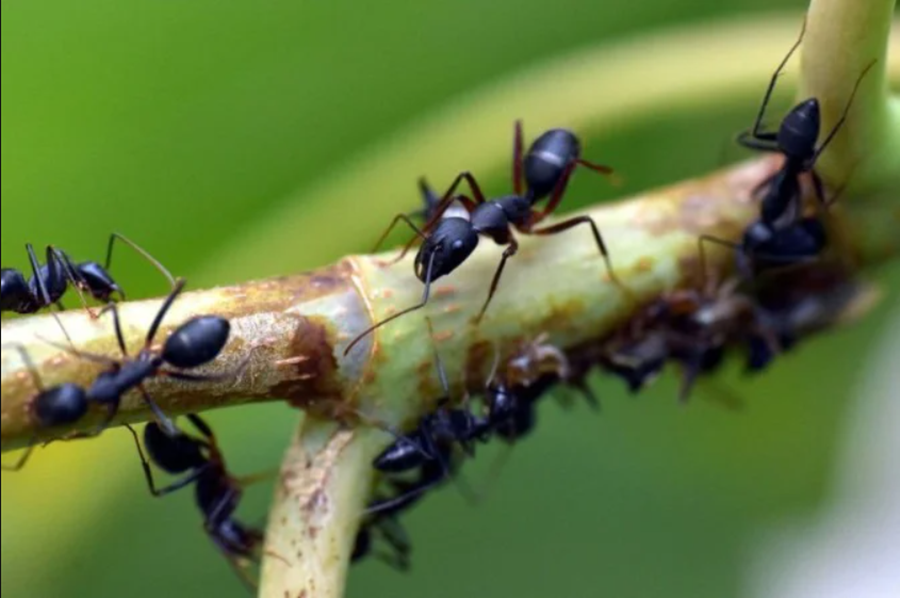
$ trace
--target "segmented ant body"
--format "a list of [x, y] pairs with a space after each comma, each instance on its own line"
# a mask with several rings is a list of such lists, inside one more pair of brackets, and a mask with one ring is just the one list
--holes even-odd
[[214, 434], [208, 424], [197, 415], [191, 414], [186, 417], [203, 437], [190, 436], [178, 430], [172, 434], [154, 422], [148, 423], [144, 430], [144, 445], [151, 461], [162, 470], [173, 475], [185, 475], [181, 479], [159, 489], [156, 485], [150, 465], [141, 447], [136, 433], [130, 426], [141, 461], [149, 491], [153, 496], [160, 497], [194, 484], [195, 500], [204, 518], [204, 530], [231, 565], [245, 584], [252, 588], [255, 584], [247, 569], [250, 564], [258, 560], [258, 555], [263, 539], [263, 531], [247, 526], [233, 517], [241, 500], [243, 483], [229, 474]]
[[[418, 304], [398, 312], [367, 329], [347, 346], [345, 354], [366, 336], [384, 324], [427, 305], [432, 282], [449, 274], [466, 261], [478, 245], [480, 237], [487, 237], [505, 248], [492, 280], [487, 297], [477, 317], [479, 322], [494, 296], [507, 261], [518, 251], [518, 243], [513, 232], [545, 236], [560, 233], [579, 225], [590, 226], [611, 280], [622, 287], [612, 267], [607, 249], [596, 223], [588, 216], [577, 216], [549, 226], [538, 228], [538, 224], [555, 211], [562, 199], [575, 166], [583, 166], [605, 175], [613, 174], [609, 167], [593, 164], [582, 159], [580, 142], [573, 132], [563, 129], [553, 129], [542, 134], [523, 155], [521, 121], [515, 123], [515, 138], [513, 164], [513, 195], [487, 200], [473, 174], [466, 172], [459, 174], [436, 206], [428, 209], [432, 216], [420, 230], [405, 213], [396, 216], [379, 241], [378, 246], [399, 222], [405, 222], [423, 242], [414, 261], [415, 274], [424, 285], [423, 296]], [[468, 218], [444, 215], [455, 201], [468, 213]], [[454, 193], [464, 180], [469, 185], [472, 197]], [[541, 210], [534, 209], [535, 203], [549, 197], [548, 204]], [[397, 260], [401, 260], [415, 241], [415, 237], [403, 250]]]
[[875, 62], [870, 63], [859, 76], [840, 117], [822, 142], [818, 144], [821, 126], [819, 99], [810, 98], [797, 105], [785, 116], [776, 132], [763, 130], [763, 120], [778, 77], [802, 41], [805, 30], [805, 24], [800, 36], [783, 60], [771, 79], [752, 130], [743, 132], [738, 139], [739, 143], [751, 149], [782, 154], [784, 158], [781, 168], [759, 185], [754, 194], [762, 193], [759, 219], [746, 228], [741, 243], [734, 243], [708, 235], [702, 236], [699, 240], [701, 255], [705, 265], [704, 242], [711, 242], [731, 248], [737, 253], [739, 270], [748, 277], [763, 269], [806, 263], [817, 260], [828, 244], [826, 229], [819, 216], [805, 216], [802, 198], [801, 176], [809, 173], [819, 205], [818, 212], [825, 210], [830, 203], [825, 196], [824, 186], [814, 167], [819, 157], [827, 148], [845, 123], [859, 86]]
[[[108, 369], [100, 373], [90, 386], [84, 387], [69, 383], [43, 389], [35, 369], [23, 347], [16, 345], [26, 364], [39, 391], [31, 402], [30, 408], [37, 430], [78, 422], [93, 404], [106, 409], [106, 416], [93, 432], [74, 434], [73, 438], [95, 436], [107, 428], [117, 414], [123, 395], [136, 388], [157, 419], [173, 434], [175, 427], [142, 385], [147, 379], [157, 376], [165, 376], [185, 381], [213, 381], [232, 377], [233, 373], [218, 375], [202, 375], [169, 369], [165, 366], [188, 370], [210, 363], [219, 355], [227, 342], [230, 332], [230, 323], [226, 319], [216, 316], [197, 316], [180, 325], [166, 340], [160, 351], [153, 350], [151, 346], [164, 317], [185, 285], [181, 279], [162, 305], [147, 333], [144, 347], [135, 357], [129, 357], [116, 306], [111, 306], [115, 330], [122, 356], [119, 360], [105, 356], [82, 352], [68, 345], [59, 346], [76, 356], [106, 365]], [[23, 467], [34, 447], [35, 439], [17, 464], [4, 470], [18, 470]]]
[[31, 244], [25, 244], [32, 271], [32, 277], [26, 281], [24, 274], [17, 269], [3, 268], [0, 274], [0, 311], [22, 314], [31, 314], [54, 305], [63, 310], [60, 300], [71, 284], [77, 291], [82, 302], [86, 307], [85, 294], [104, 303], [109, 303], [116, 294], [120, 300], [125, 300], [125, 293], [109, 273], [112, 261], [113, 250], [116, 240], [126, 244], [147, 260], [162, 273], [174, 288], [175, 282], [171, 274], [147, 252], [133, 242], [114, 232], [109, 240], [105, 267], [94, 261], [76, 263], [63, 251], [53, 246], [46, 247], [46, 262], [41, 265]]

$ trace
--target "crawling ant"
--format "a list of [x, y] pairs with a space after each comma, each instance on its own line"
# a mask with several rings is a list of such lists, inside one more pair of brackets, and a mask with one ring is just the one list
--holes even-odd
[[[415, 274], [425, 286], [421, 300], [418, 304], [400, 311], [375, 324], [354, 339], [345, 350], [345, 355], [361, 340], [378, 328], [395, 319], [424, 307], [429, 300], [431, 285], [434, 281], [452, 272], [466, 261], [478, 245], [481, 236], [488, 237], [498, 244], [506, 247], [493, 277], [487, 297], [476, 319], [480, 321], [494, 296], [507, 261], [518, 251], [518, 242], [512, 232], [543, 236], [558, 234], [582, 224], [590, 227], [611, 280], [624, 289], [614, 272], [604, 240], [594, 220], [586, 215], [573, 217], [558, 223], [540, 228], [536, 226], [555, 211], [562, 199], [574, 167], [583, 166], [609, 177], [613, 172], [611, 168], [581, 160], [581, 143], [573, 132], [563, 129], [552, 129], [539, 136], [523, 155], [522, 121], [516, 121], [512, 177], [514, 194], [487, 200], [471, 172], [460, 173], [431, 212], [431, 218], [420, 230], [405, 213], [397, 215], [379, 240], [378, 246], [399, 222], [405, 222], [416, 234], [395, 261], [402, 259], [418, 237], [423, 241], [414, 261]], [[443, 217], [446, 210], [457, 201], [470, 217]], [[464, 180], [469, 186], [473, 197], [455, 194], [456, 189]], [[549, 197], [548, 204], [541, 210], [534, 209], [535, 203]]]
[[[148, 261], [165, 276], [171, 286], [175, 287], [175, 280], [165, 267], [136, 243], [117, 233], [113, 233], [109, 240], [105, 267], [94, 261], [76, 263], [63, 251], [52, 245], [46, 247], [46, 263], [41, 265], [31, 244], [25, 244], [32, 271], [32, 278], [26, 281], [24, 274], [17, 269], [3, 268], [0, 274], [0, 311], [22, 314], [31, 314], [53, 305], [62, 310], [60, 300], [71, 284], [77, 292], [83, 304], [87, 306], [84, 296], [86, 294], [103, 303], [109, 303], [116, 294], [120, 300], [125, 300], [125, 293], [108, 272], [112, 263], [113, 249], [117, 240], [127, 245]], [[87, 308], [92, 317], [97, 317], [91, 309]]]
[[814, 170], [815, 163], [833, 140], [845, 122], [860, 84], [875, 62], [871, 62], [859, 76], [840, 117], [821, 144], [817, 145], [820, 134], [820, 107], [818, 99], [810, 98], [795, 106], [783, 119], [778, 131], [764, 131], [763, 120], [778, 77], [802, 41], [806, 27], [805, 22], [800, 35], [771, 78], [752, 130], [743, 132], [738, 138], [739, 143], [750, 149], [781, 154], [785, 158], [781, 168], [759, 184], [754, 194], [762, 191], [760, 218], [746, 229], [740, 243], [735, 243], [707, 235], [700, 237], [701, 259], [705, 260], [703, 244], [709, 242], [725, 246], [737, 252], [739, 269], [746, 275], [763, 266], [779, 265], [786, 266], [808, 262], [817, 259], [828, 243], [825, 227], [818, 217], [803, 216], [800, 175], [810, 173], [821, 211], [832, 203], [826, 200], [822, 180]]
[[151, 461], [162, 470], [173, 475], [187, 475], [164, 487], [157, 487], [149, 464], [134, 429], [127, 426], [133, 436], [141, 461], [149, 491], [154, 497], [161, 497], [194, 483], [196, 503], [204, 518], [204, 530], [245, 584], [252, 589], [256, 585], [246, 568], [258, 559], [258, 552], [263, 540], [262, 531], [246, 525], [233, 518], [242, 496], [242, 488], [247, 482], [238, 479], [229, 474], [214, 434], [208, 424], [196, 414], [186, 416], [202, 437], [190, 436], [178, 430], [173, 434], [153, 421], [144, 427], [144, 445]]
[[436, 367], [445, 395], [440, 399], [436, 410], [423, 416], [413, 431], [399, 437], [372, 461], [374, 468], [383, 474], [398, 474], [419, 470], [420, 478], [417, 482], [393, 498], [377, 503], [369, 508], [369, 513], [392, 510], [415, 495], [422, 493], [437, 485], [454, 472], [454, 449], [458, 444], [470, 457], [474, 452], [474, 442], [487, 440], [490, 430], [488, 419], [477, 415], [467, 408], [456, 408], [449, 406], [449, 387], [444, 367], [435, 348]]
[[[115, 303], [108, 308], [112, 313], [116, 335], [122, 355], [120, 360], [80, 351], [69, 345], [60, 345], [63, 349], [78, 357], [109, 366], [107, 370], [101, 372], [90, 386], [84, 387], [69, 383], [43, 389], [38, 374], [22, 346], [14, 346], [23, 356], [39, 391], [31, 402], [30, 409], [37, 430], [78, 422], [85, 414], [91, 404], [106, 407], [106, 418], [91, 432], [73, 434], [70, 438], [95, 437], [109, 426], [117, 413], [123, 396], [135, 387], [158, 421], [163, 423], [169, 432], [175, 432], [174, 424], [162, 411], [143, 386], [146, 380], [155, 376], [164, 376], [184, 381], [213, 381], [232, 377], [234, 373], [215, 375], [204, 375], [166, 369], [166, 365], [181, 370], [193, 369], [213, 361], [222, 351], [230, 335], [230, 323], [222, 317], [209, 315], [193, 317], [173, 331], [159, 351], [152, 348], [153, 341], [166, 314], [184, 287], [184, 281], [180, 279], [162, 305], [148, 331], [144, 346], [135, 357], [129, 357]], [[24, 466], [34, 447], [36, 436], [17, 464], [2, 469], [16, 471]]]

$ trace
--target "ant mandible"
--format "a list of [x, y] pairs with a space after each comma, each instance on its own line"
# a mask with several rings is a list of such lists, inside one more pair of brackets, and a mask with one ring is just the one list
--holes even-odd
[[[234, 372], [216, 375], [200, 375], [163, 368], [169, 366], [182, 370], [188, 370], [210, 363], [222, 352], [230, 333], [230, 324], [226, 318], [209, 315], [193, 317], [180, 326], [167, 338], [160, 351], [154, 351], [151, 346], [164, 317], [185, 285], [180, 279], [161, 307], [148, 331], [143, 349], [133, 358], [129, 357], [116, 306], [111, 306], [116, 336], [123, 357], [119, 360], [78, 350], [70, 345], [51, 343], [78, 357], [106, 365], [110, 368], [100, 373], [91, 385], [85, 388], [68, 382], [44, 390], [36, 370], [23, 346], [11, 345], [22, 355], [39, 391], [32, 401], [29, 409], [37, 430], [78, 422], [86, 413], [91, 404], [99, 405], [107, 410], [107, 416], [92, 432], [71, 434], [70, 439], [96, 436], [109, 426], [117, 413], [123, 396], [132, 389], [137, 389], [157, 420], [174, 433], [174, 425], [142, 385], [146, 380], [155, 376], [164, 376], [188, 382], [213, 381], [231, 378]], [[17, 471], [25, 465], [35, 445], [36, 437], [16, 465], [2, 468], [8, 471]]]
[[[515, 122], [512, 181], [514, 194], [487, 200], [475, 178], [470, 172], [460, 173], [436, 206], [426, 210], [432, 216], [420, 230], [405, 213], [397, 215], [376, 244], [376, 249], [399, 222], [405, 222], [416, 234], [394, 261], [402, 259], [418, 238], [423, 241], [414, 261], [415, 274], [425, 286], [421, 300], [418, 304], [400, 311], [373, 325], [351, 341], [345, 350], [345, 355], [361, 340], [378, 328], [397, 318], [424, 307], [429, 300], [431, 284], [436, 280], [449, 274], [466, 261], [478, 245], [480, 236], [485, 236], [506, 247], [491, 282], [487, 297], [476, 319], [479, 323], [496, 292], [506, 261], [518, 251], [518, 245], [513, 230], [523, 234], [546, 236], [560, 233], [582, 224], [590, 227], [610, 278], [619, 287], [625, 289], [615, 274], [604, 240], [594, 220], [589, 215], [576, 216], [552, 225], [536, 228], [538, 224], [555, 211], [562, 199], [574, 168], [580, 165], [607, 176], [614, 174], [610, 167], [591, 163], [581, 158], [581, 143], [574, 133], [565, 129], [552, 129], [539, 136], [523, 154], [522, 121]], [[457, 201], [470, 217], [444, 216], [447, 209]], [[455, 194], [456, 189], [464, 180], [469, 186], [473, 197]], [[534, 204], [549, 197], [548, 204], [541, 210], [535, 210]]]
[[800, 35], [771, 78], [753, 128], [740, 134], [737, 141], [748, 148], [760, 151], [778, 153], [785, 157], [780, 169], [760, 183], [754, 193], [764, 191], [761, 201], [760, 218], [746, 229], [741, 243], [735, 243], [704, 234], [699, 240], [701, 259], [705, 264], [704, 241], [727, 247], [737, 252], [739, 269], [746, 275], [752, 273], [754, 268], [766, 263], [786, 266], [815, 260], [828, 244], [824, 225], [818, 217], [803, 216], [800, 175], [810, 173], [820, 210], [827, 208], [834, 200], [828, 201], [825, 196], [824, 186], [814, 167], [819, 157], [827, 148], [845, 123], [861, 82], [876, 61], [869, 63], [858, 78], [840, 117], [821, 144], [817, 145], [821, 127], [820, 106], [818, 98], [810, 98], [798, 104], [784, 117], [777, 132], [763, 130], [763, 120], [777, 80], [790, 58], [802, 42], [806, 26], [805, 21]]
[[161, 272], [173, 288], [176, 282], [165, 267], [145, 250], [129, 239], [117, 233], [113, 233], [108, 242], [105, 266], [93, 261], [76, 263], [63, 251], [52, 245], [46, 247], [46, 263], [41, 266], [31, 244], [25, 244], [32, 271], [32, 278], [26, 282], [24, 274], [17, 269], [3, 268], [0, 274], [0, 311], [22, 314], [31, 314], [53, 305], [63, 310], [60, 300], [71, 284], [92, 317], [97, 317], [86, 304], [85, 293], [102, 302], [109, 303], [115, 294], [121, 300], [125, 300], [125, 293], [108, 272], [112, 263], [113, 248], [117, 240], [129, 246]]
[[131, 426], [127, 426], [133, 436], [150, 493], [156, 497], [161, 497], [194, 483], [195, 487], [195, 500], [204, 518], [204, 530], [248, 588], [255, 588], [255, 583], [247, 569], [251, 562], [256, 561], [259, 548], [263, 541], [263, 533], [259, 530], [248, 526], [234, 518], [243, 492], [242, 487], [250, 482], [235, 478], [229, 473], [213, 432], [206, 422], [194, 413], [186, 417], [200, 433], [202, 438], [190, 436], [178, 430], [174, 434], [164, 430], [158, 423], [150, 422], [144, 427], [144, 444], [152, 462], [163, 471], [173, 475], [188, 474], [182, 478], [162, 488], [157, 488], [149, 463], [141, 447], [137, 434]]

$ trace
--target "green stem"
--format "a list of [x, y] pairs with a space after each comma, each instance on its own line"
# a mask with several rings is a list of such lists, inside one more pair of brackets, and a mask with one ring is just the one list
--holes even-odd
[[817, 163], [817, 170], [834, 189], [850, 182], [849, 195], [869, 195], [886, 191], [895, 193], [900, 187], [900, 99], [889, 94], [888, 79], [890, 36], [896, 0], [812, 0], [808, 15], [802, 58], [801, 93], [803, 97], [816, 97], [822, 106], [822, 132], [831, 130], [843, 111], [853, 86], [869, 64], [876, 61], [861, 83], [846, 125]]

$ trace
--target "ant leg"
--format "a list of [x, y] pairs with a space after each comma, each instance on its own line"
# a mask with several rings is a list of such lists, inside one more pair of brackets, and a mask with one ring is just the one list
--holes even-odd
[[523, 125], [521, 119], [515, 121], [514, 128], [513, 161], [512, 180], [514, 193], [518, 196], [522, 195], [524, 187], [523, 172]]
[[424, 208], [407, 215], [412, 216], [422, 216], [425, 221], [430, 219], [433, 211], [440, 205], [441, 198], [437, 195], [429, 185], [424, 177], [418, 178], [418, 185]]
[[846, 105], [840, 117], [826, 138], [818, 148], [808, 164], [811, 168], [821, 154], [828, 146], [842, 127], [848, 117], [851, 107], [861, 83], [864, 78], [876, 63], [878, 59], [874, 59], [866, 67], [860, 75], [856, 82]]
[[187, 414], [187, 418], [198, 431], [214, 443], [215, 443], [215, 436], [210, 426], [198, 414]]
[[39, 393], [44, 391], [44, 387], [39, 375], [38, 370], [30, 356], [25, 345], [18, 343], [5, 343], [0, 346], [0, 350], [13, 350], [18, 352], [25, 366], [32, 378], [34, 385]]
[[[89, 305], [85, 297], [84, 289], [89, 289], [89, 286], [82, 275], [80, 274], [68, 255], [61, 250], [53, 246], [47, 246], [48, 264], [50, 261], [50, 256], [53, 255], [55, 261], [61, 265], [62, 272], [76, 292], [82, 305], [92, 319], [96, 319], [99, 317]], [[63, 310], [62, 306], [58, 304], [59, 310]]]
[[179, 295], [183, 290], [186, 283], [185, 279], [178, 279], [169, 295], [165, 300], [151, 325], [146, 338], [145, 347], [150, 347], [161, 323], [170, 308]]
[[123, 357], [127, 358], [129, 356], [126, 343], [125, 342], [117, 307], [114, 303], [111, 303], [103, 309], [103, 312], [110, 311], [112, 314], [115, 332], [118, 344]]
[[510, 237], [510, 243], [504, 251], [499, 264], [496, 270], [491, 283], [488, 295], [478, 315], [475, 320], [475, 325], [479, 324], [483, 317], [498, 287], [500, 279], [507, 261], [511, 256], [515, 255], [518, 249], [518, 243], [514, 237]]
[[793, 54], [801, 44], [805, 33], [807, 23], [805, 19], [798, 38], [780, 64], [771, 78], [758, 114], [750, 135], [755, 138], [763, 140], [766, 139], [766, 135], [762, 132], [763, 120], [778, 78]]
[[708, 262], [704, 243], [712, 243], [732, 250], [741, 255], [743, 254], [742, 248], [739, 244], [721, 239], [710, 235], [705, 234], [698, 237], [698, 251], [700, 256], [701, 272], [701, 283], [700, 288], [706, 290], [708, 283]]
[[129, 423], [124, 425], [132, 435], [134, 440], [137, 451], [141, 461], [147, 485], [150, 492], [154, 497], [161, 497], [185, 487], [194, 482], [206, 469], [207, 465], [202, 466], [184, 478], [162, 488], [157, 488], [155, 482], [150, 465], [141, 447], [137, 433]]
[[432, 281], [433, 269], [436, 254], [432, 254], [427, 267], [425, 279], [425, 285], [421, 301], [415, 305], [400, 311], [369, 327], [354, 339], [350, 343], [345, 349], [343, 355], [345, 356], [364, 338], [382, 326], [398, 318], [424, 307], [427, 303], [430, 297], [430, 290]]
[[[36, 288], [38, 292], [38, 299], [42, 306], [49, 306], [53, 304], [46, 286], [46, 283], [41, 275], [41, 268], [32, 245], [27, 242], [26, 250], [33, 273]], [[48, 274], [51, 268], [48, 263]]]
[[155, 420], [163, 429], [168, 436], [176, 436], [182, 433], [171, 419], [166, 415], [142, 384], [137, 387], [144, 402], [153, 414]]
[[777, 142], [777, 133], [771, 132], [760, 132], [752, 133], [749, 131], [742, 131], [737, 138], [737, 143], [749, 149], [767, 152], [776, 153], [780, 153], [780, 148]]
[[446, 202], [453, 197], [457, 187], [464, 181], [469, 185], [473, 198], [478, 205], [486, 202], [485, 196], [473, 174], [469, 171], [462, 171], [455, 179], [442, 198], [442, 202]]
[[395, 512], [404, 508], [416, 500], [415, 499], [444, 481], [444, 476], [440, 475], [409, 485], [408, 490], [394, 497], [374, 502], [368, 506], [365, 513], [370, 515], [385, 512]]
[[533, 211], [523, 231], [526, 232], [532, 227], [543, 220], [555, 211], [561, 201], [575, 166], [575, 161], [567, 166], [553, 191], [549, 200], [542, 211]]
[[415, 233], [416, 237], [406, 245], [398, 258], [390, 263], [395, 263], [401, 260], [406, 254], [413, 244], [418, 238], [425, 239], [426, 235], [412, 222], [410, 216], [403, 214], [397, 214], [392, 221], [379, 238], [372, 250], [372, 253], [377, 253], [384, 241], [399, 222], [405, 222]]
[[432, 346], [434, 358], [439, 380], [443, 391], [443, 396], [449, 400], [450, 395], [450, 389], [445, 369], [435, 340], [435, 336], [431, 317], [425, 316], [425, 320], [428, 328]]
[[383, 538], [390, 546], [393, 551], [390, 555], [382, 553], [376, 553], [375, 556], [389, 565], [399, 570], [404, 571], [409, 569], [409, 555], [412, 547], [408, 536], [399, 522], [393, 516], [379, 521], [378, 528]]
[[217, 382], [230, 380], [240, 375], [246, 369], [252, 356], [248, 355], [243, 358], [241, 362], [237, 367], [230, 371], [216, 374], [195, 374], [183, 372], [179, 372], [163, 369], [159, 370], [158, 374], [178, 380], [192, 382]]
[[38, 438], [35, 435], [31, 440], [28, 446], [22, 455], [15, 464], [12, 465], [0, 464], [0, 470], [8, 472], [18, 472], [25, 466], [33, 452]]
[[[107, 248], [107, 253], [105, 265], [106, 270], [111, 269], [113, 250], [115, 241], [118, 240], [128, 246], [145, 259], [165, 277], [173, 289], [176, 287], [176, 280], [166, 267], [140, 246], [123, 235], [114, 232], [110, 236]], [[120, 293], [123, 301], [125, 298], [124, 293]]]
[[539, 235], [551, 235], [563, 232], [572, 228], [580, 224], [586, 224], [591, 227], [596, 243], [605, 263], [606, 269], [611, 281], [633, 300], [635, 300], [634, 293], [620, 281], [613, 268], [609, 254], [604, 242], [601, 234], [594, 220], [589, 216], [579, 216], [544, 228], [530, 231], [530, 234]]

